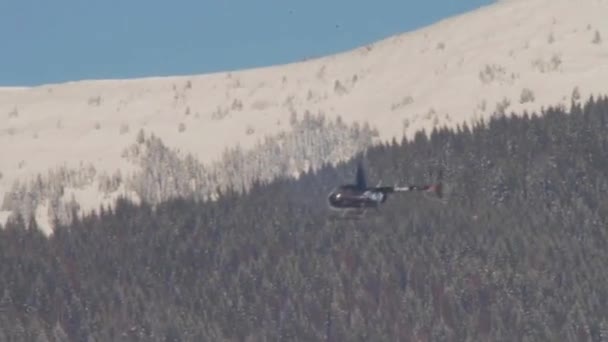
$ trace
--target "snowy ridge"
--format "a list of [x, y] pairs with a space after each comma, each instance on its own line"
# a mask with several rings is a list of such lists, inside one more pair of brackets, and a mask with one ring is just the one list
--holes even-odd
[[[378, 130], [383, 140], [439, 125], [450, 126], [487, 117], [496, 112], [539, 111], [541, 107], [561, 104], [568, 105], [572, 98], [608, 93], [608, 0], [509, 0], [496, 3], [415, 31], [393, 36], [373, 44], [342, 53], [307, 61], [256, 69], [200, 75], [119, 80], [97, 80], [53, 84], [29, 88], [0, 88], [0, 201], [16, 179], [29, 179], [61, 165], [74, 168], [90, 164], [98, 170], [111, 174], [119, 168], [125, 175], [137, 168], [120, 155], [133, 142], [141, 128], [158, 136], [169, 146], [191, 154], [204, 164], [218, 160], [225, 148], [238, 144], [247, 150], [266, 136], [290, 129], [289, 120], [294, 113], [302, 117], [306, 111], [315, 115], [320, 112], [332, 120], [339, 116], [346, 122], [368, 122]], [[92, 207], [101, 202], [94, 191], [82, 191], [78, 197]], [[0, 223], [6, 220], [8, 212], [0, 212]]]

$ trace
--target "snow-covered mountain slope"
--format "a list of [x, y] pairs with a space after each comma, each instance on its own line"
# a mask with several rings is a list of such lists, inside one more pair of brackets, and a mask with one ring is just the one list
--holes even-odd
[[[120, 155], [133, 142], [140, 129], [153, 133], [170, 146], [191, 153], [204, 163], [218, 159], [225, 147], [238, 143], [248, 148], [265, 136], [289, 128], [288, 123], [293, 112], [302, 117], [306, 111], [315, 114], [322, 112], [329, 118], [340, 116], [345, 122], [366, 121], [379, 130], [381, 138], [387, 139], [444, 124], [451, 125], [488, 116], [497, 111], [535, 110], [560, 103], [569, 104], [575, 87], [582, 97], [608, 92], [608, 0], [509, 0], [496, 3], [415, 31], [390, 37], [379, 42], [343, 53], [297, 63], [247, 70], [201, 75], [120, 80], [99, 80], [54, 84], [29, 88], [0, 88], [0, 140], [0, 200], [15, 179], [25, 179], [59, 165], [74, 167], [92, 162], [96, 169], [111, 173], [118, 169], [129, 172], [135, 167]], [[8, 214], [0, 212], [0, 220]]]

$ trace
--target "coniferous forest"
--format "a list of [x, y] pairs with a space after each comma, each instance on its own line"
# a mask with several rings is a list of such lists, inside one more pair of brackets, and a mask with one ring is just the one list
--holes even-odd
[[285, 178], [253, 185], [245, 195], [227, 188], [215, 201], [175, 199], [155, 205], [119, 201], [113, 208], [103, 208], [68, 225], [58, 223], [54, 234], [47, 239], [28, 218], [17, 217], [0, 230], [0, 341], [607, 341], [608, 332], [608, 98], [603, 97], [564, 108], [547, 108], [543, 113], [501, 116], [474, 125], [417, 134], [413, 140], [395, 141], [368, 149], [363, 157], [370, 183], [423, 183], [431, 181], [438, 170], [443, 170], [445, 196], [442, 202], [413, 192], [390, 198], [381, 211], [360, 220], [338, 220], [329, 215], [325, 199], [332, 187], [354, 179], [355, 160], [306, 172], [298, 179]]

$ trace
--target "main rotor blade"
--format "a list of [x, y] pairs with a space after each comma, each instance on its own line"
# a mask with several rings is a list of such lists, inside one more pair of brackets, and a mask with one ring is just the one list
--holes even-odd
[[359, 189], [365, 189], [367, 188], [367, 184], [365, 171], [363, 167], [363, 165], [361, 161], [359, 161], [357, 167], [356, 180], [356, 184]]

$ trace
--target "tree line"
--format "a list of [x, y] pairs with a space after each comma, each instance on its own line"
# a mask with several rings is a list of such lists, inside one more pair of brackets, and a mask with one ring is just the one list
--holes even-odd
[[46, 205], [48, 217], [66, 224], [70, 223], [75, 214], [82, 214], [78, 202], [66, 193], [66, 189], [83, 189], [97, 184], [97, 190], [106, 196], [121, 189], [123, 194], [134, 194], [138, 198], [154, 204], [176, 197], [184, 197], [198, 199], [216, 197], [218, 188], [234, 187], [246, 192], [254, 180], [270, 181], [275, 177], [295, 174], [309, 167], [316, 168], [325, 163], [346, 159], [372, 145], [378, 136], [378, 131], [367, 124], [346, 123], [339, 117], [334, 120], [326, 118], [322, 111], [314, 115], [307, 111], [299, 118], [293, 110], [289, 121], [290, 129], [258, 141], [252, 148], [244, 149], [239, 145], [225, 149], [218, 160], [204, 165], [192, 154], [183, 154], [177, 149], [167, 146], [160, 137], [140, 131], [135, 142], [123, 150], [122, 157], [135, 166], [135, 172], [123, 173], [119, 170], [110, 175], [105, 172], [98, 172], [92, 164], [82, 165], [78, 168], [63, 166], [48, 170], [46, 175], [40, 174], [30, 180], [14, 181], [10, 191], [5, 193], [0, 209], [27, 217], [35, 213], [39, 205]]

